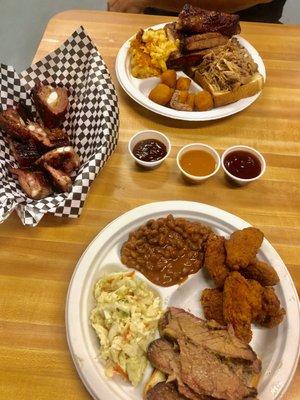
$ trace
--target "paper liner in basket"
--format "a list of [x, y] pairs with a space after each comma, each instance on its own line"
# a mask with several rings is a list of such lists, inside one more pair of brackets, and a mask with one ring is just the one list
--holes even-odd
[[72, 192], [52, 195], [41, 200], [34, 200], [27, 197], [21, 189], [17, 181], [8, 171], [8, 166], [17, 167], [18, 166], [0, 132], [0, 222], [4, 221], [15, 208], [24, 225], [36, 226], [45, 213], [52, 213], [58, 216], [79, 217], [86, 197], [92, 182], [115, 148], [118, 139], [119, 113], [116, 93], [106, 66], [97, 49], [81, 26], [72, 35], [62, 46], [31, 67], [19, 74], [11, 67], [0, 64], [0, 90], [1, 94], [0, 109], [4, 111], [7, 107], [16, 106], [19, 100], [24, 100], [34, 113], [35, 109], [30, 96], [30, 91], [38, 81], [44, 84], [62, 85], [68, 89], [70, 106], [63, 128], [70, 135], [71, 143], [81, 158], [81, 166], [74, 179]]

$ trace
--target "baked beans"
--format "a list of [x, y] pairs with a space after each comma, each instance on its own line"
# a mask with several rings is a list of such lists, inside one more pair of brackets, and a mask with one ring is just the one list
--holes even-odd
[[175, 218], [170, 214], [166, 218], [152, 219], [145, 224], [129, 234], [129, 238], [123, 245], [121, 249], [121, 261], [128, 267], [133, 268], [141, 272], [152, 282], [161, 286], [169, 286], [180, 283], [186, 279], [188, 275], [195, 273], [201, 268], [203, 259], [203, 245], [211, 231], [211, 229], [197, 222], [193, 222], [182, 218]]

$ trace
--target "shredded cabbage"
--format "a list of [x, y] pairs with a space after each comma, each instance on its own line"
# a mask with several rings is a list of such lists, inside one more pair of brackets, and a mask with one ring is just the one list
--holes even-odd
[[141, 380], [147, 365], [146, 351], [149, 344], [154, 337], [155, 332], [157, 328], [158, 321], [162, 314], [161, 301], [159, 297], [150, 289], [146, 283], [135, 277], [135, 273], [130, 271], [125, 273], [116, 273], [110, 274], [100, 279], [96, 284], [94, 290], [94, 296], [97, 303], [96, 307], [92, 311], [90, 317], [91, 323], [100, 341], [100, 356], [105, 362], [105, 371], [107, 376], [111, 377], [116, 373], [123, 375], [131, 382], [133, 386], [137, 386]]

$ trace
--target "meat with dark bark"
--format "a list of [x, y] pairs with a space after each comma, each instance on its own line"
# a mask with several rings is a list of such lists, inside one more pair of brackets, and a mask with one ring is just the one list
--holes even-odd
[[52, 194], [53, 190], [48, 181], [46, 177], [42, 171], [32, 171], [20, 169], [10, 168], [11, 173], [17, 176], [20, 185], [22, 189], [27, 195], [29, 197], [33, 199], [38, 200], [46, 197]]
[[178, 369], [178, 356], [179, 356], [178, 352], [176, 353], [174, 346], [171, 342], [165, 339], [157, 339], [149, 344], [147, 352], [147, 356], [152, 366], [164, 373], [168, 375], [172, 375], [176, 374], [176, 369]]
[[37, 84], [32, 91], [32, 96], [37, 110], [43, 122], [44, 126], [51, 129], [59, 127], [62, 123], [67, 112], [68, 106], [69, 105], [68, 94], [65, 88], [59, 87], [55, 87], [48, 85]]
[[171, 55], [169, 58], [166, 63], [168, 69], [181, 70], [185, 70], [186, 68], [196, 66], [200, 64], [203, 60], [203, 53], [201, 52], [192, 52], [188, 54], [177, 53], [179, 54]]
[[183, 50], [186, 52], [197, 51], [223, 45], [228, 42], [228, 37], [221, 34], [217, 32], [207, 32], [209, 33], [198, 34], [186, 37], [183, 41]]
[[[164, 336], [176, 340], [180, 337], [185, 336], [197, 344], [207, 347], [207, 349], [225, 357], [237, 358], [249, 361], [256, 359], [256, 355], [249, 345], [240, 340], [236, 337], [231, 329], [225, 329], [221, 326], [214, 326], [203, 320], [181, 309], [180, 309], [171, 306], [160, 321], [159, 326], [161, 336]], [[226, 346], [224, 346], [224, 342], [226, 342]]]
[[26, 104], [24, 100], [19, 100], [19, 102], [16, 108], [16, 110], [24, 121], [27, 123], [31, 122], [35, 122], [35, 118], [29, 107]]
[[48, 172], [54, 185], [59, 191], [64, 192], [70, 192], [72, 187], [72, 181], [70, 177], [64, 171], [57, 169], [54, 168], [46, 163], [43, 164], [44, 169]]
[[51, 148], [69, 144], [69, 140], [68, 136], [65, 132], [58, 128], [54, 129], [48, 129], [42, 126], [36, 122], [26, 119], [26, 123], [24, 120], [16, 110], [10, 108], [0, 113], [0, 127], [5, 134], [9, 137], [20, 142], [26, 143], [29, 141], [34, 141], [42, 148]]
[[171, 22], [173, 23], [169, 23], [164, 26], [164, 30], [168, 39], [172, 41], [174, 41], [177, 39], [181, 40], [184, 36], [181, 32], [176, 29], [176, 22]]
[[33, 140], [28, 140], [27, 142], [23, 142], [8, 138], [8, 142], [12, 153], [15, 159], [18, 163], [21, 168], [27, 168], [33, 165], [34, 163], [41, 155], [39, 148]]
[[178, 391], [175, 385], [171, 383], [161, 382], [160, 382], [148, 391], [146, 396], [146, 400], [186, 400], [187, 398], [181, 395]]
[[73, 171], [78, 169], [80, 165], [80, 160], [78, 155], [72, 146], [66, 146], [64, 147], [56, 148], [46, 153], [37, 160], [36, 164], [42, 166], [46, 163], [56, 169], [60, 169], [68, 175], [72, 173]]
[[8, 109], [0, 113], [0, 127], [5, 135], [19, 141], [26, 142], [30, 140], [34, 139], [30, 131], [27, 127], [25, 122], [20, 116], [17, 111], [12, 108], [8, 108]]
[[225, 362], [220, 361], [214, 354], [188, 341], [182, 339], [178, 341], [180, 348], [181, 377], [184, 383], [188, 385], [192, 390], [199, 394], [211, 396], [215, 398], [232, 400], [243, 399], [251, 395], [256, 394], [256, 389], [247, 387], [247, 386], [240, 377], [235, 374], [228, 366]]
[[210, 11], [206, 10], [186, 4], [183, 8], [179, 15], [178, 20], [176, 27], [178, 30], [189, 33], [199, 33], [218, 32], [225, 36], [230, 37], [236, 34], [240, 33], [239, 16], [222, 12], [214, 11]]
[[28, 124], [27, 127], [29, 130], [34, 139], [42, 145], [48, 148], [53, 146], [48, 135], [48, 131], [40, 125], [38, 123], [32, 122]]
[[204, 397], [198, 393], [196, 393], [188, 386], [183, 382], [181, 376], [181, 372], [180, 355], [178, 349], [176, 350], [173, 344], [169, 341], [165, 339], [158, 339], [149, 344], [147, 356], [152, 366], [159, 370], [168, 376], [168, 381], [175, 381], [177, 384], [177, 389], [179, 393], [189, 399], [196, 400], [204, 400]]
[[70, 145], [70, 141], [68, 136], [62, 129], [58, 128], [49, 129], [42, 126], [36, 123], [30, 123], [27, 128], [30, 130], [36, 141], [47, 148], [53, 148]]
[[174, 381], [177, 386], [178, 392], [189, 399], [195, 400], [214, 399], [237, 400], [256, 397], [257, 392], [255, 387], [261, 368], [261, 363], [249, 345], [235, 337], [232, 327], [224, 328], [218, 325], [206, 322], [183, 310], [171, 307], [167, 310], [159, 324], [160, 333], [164, 338], [153, 341], [149, 346], [147, 355], [152, 365], [168, 376], [168, 381]]
[[55, 148], [59, 147], [68, 146], [70, 145], [70, 141], [69, 137], [66, 132], [59, 128], [47, 129], [46, 127], [45, 130], [47, 133], [48, 138], [51, 144], [51, 147]]

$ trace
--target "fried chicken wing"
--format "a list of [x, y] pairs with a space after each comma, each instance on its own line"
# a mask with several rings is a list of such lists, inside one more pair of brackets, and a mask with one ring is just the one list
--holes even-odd
[[205, 318], [208, 320], [214, 320], [221, 325], [226, 325], [223, 314], [223, 294], [220, 290], [216, 289], [204, 289], [201, 295], [201, 302], [204, 313]]
[[273, 286], [278, 284], [279, 282], [279, 278], [277, 273], [274, 268], [270, 265], [264, 262], [260, 261], [256, 259], [255, 261], [251, 263], [245, 268], [240, 270], [240, 271], [245, 278], [249, 279], [253, 279], [257, 281], [263, 286]]
[[246, 268], [254, 259], [262, 243], [264, 235], [258, 228], [249, 227], [242, 230], [238, 230], [232, 233], [229, 240], [225, 241], [225, 246], [227, 254], [226, 260], [227, 264], [230, 268], [234, 270], [238, 270], [242, 268]]
[[224, 241], [225, 241], [223, 237], [215, 235], [216, 234], [211, 234], [206, 242], [205, 246], [205, 250], [204, 265], [207, 269], [211, 277], [215, 283], [218, 288], [223, 288], [225, 280], [229, 273], [230, 272], [226, 266], [225, 262], [226, 258], [226, 254], [225, 250]]
[[268, 328], [272, 328], [276, 326], [281, 323], [284, 317], [285, 313], [284, 308], [281, 308], [280, 302], [273, 288], [271, 287], [265, 287], [262, 294], [262, 311], [256, 318], [256, 322], [261, 325]]
[[223, 296], [223, 313], [225, 322], [232, 325], [236, 335], [240, 339], [248, 343], [251, 341], [252, 337], [251, 326], [252, 314], [252, 310], [248, 295], [251, 289], [246, 279], [238, 272], [235, 271], [230, 273], [225, 282]]
[[247, 282], [249, 286], [249, 291], [247, 295], [248, 297], [248, 301], [251, 307], [251, 312], [252, 316], [251, 318], [251, 322], [255, 322], [259, 315], [261, 314], [262, 310], [262, 296], [264, 289], [260, 284], [260, 283], [255, 280], [248, 279]]

